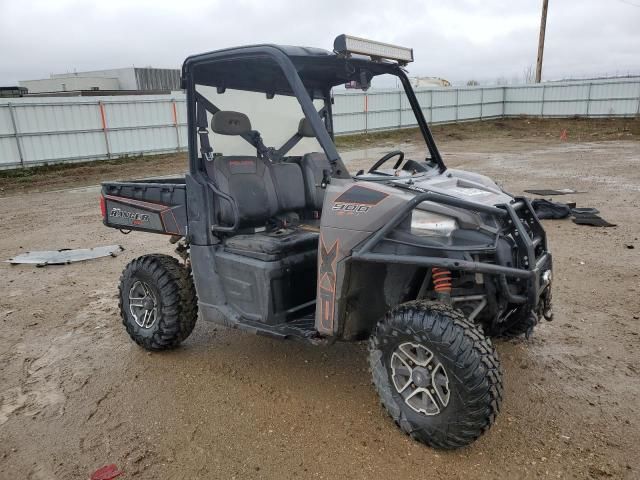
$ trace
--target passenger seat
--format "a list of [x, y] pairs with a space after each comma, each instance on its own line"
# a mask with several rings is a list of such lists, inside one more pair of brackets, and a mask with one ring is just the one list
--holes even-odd
[[325, 154], [319, 152], [307, 153], [299, 159], [299, 164], [302, 171], [304, 182], [305, 197], [307, 208], [311, 209], [315, 211], [321, 212], [323, 206], [325, 191], [321, 186], [326, 171], [331, 172], [331, 166]]
[[[324, 199], [325, 189], [320, 186], [325, 175], [325, 171], [331, 172], [331, 166], [325, 154], [318, 152], [304, 154], [306, 155], [294, 161], [300, 165], [304, 181], [305, 196], [307, 208], [321, 213]], [[315, 134], [312, 129], [306, 117], [300, 120], [298, 128], [298, 135], [305, 138], [315, 138]]]

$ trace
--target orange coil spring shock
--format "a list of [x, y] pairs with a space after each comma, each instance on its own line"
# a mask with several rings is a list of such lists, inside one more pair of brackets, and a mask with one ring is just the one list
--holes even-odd
[[444, 268], [434, 267], [432, 269], [432, 276], [434, 285], [434, 289], [436, 293], [443, 294], [450, 294], [452, 289], [452, 278], [450, 270]]

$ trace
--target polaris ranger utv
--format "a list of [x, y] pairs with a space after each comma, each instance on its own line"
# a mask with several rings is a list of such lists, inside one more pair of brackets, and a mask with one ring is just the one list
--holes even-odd
[[[402, 430], [431, 447], [450, 449], [469, 445], [492, 425], [501, 405], [503, 387], [500, 365], [490, 337], [527, 334], [542, 316], [551, 319], [551, 258], [543, 229], [527, 198], [515, 198], [482, 175], [446, 168], [403, 67], [413, 59], [413, 50], [343, 35], [335, 39], [334, 51], [291, 46], [259, 45], [225, 49], [186, 58], [181, 71], [187, 98], [189, 170], [184, 178], [103, 183], [101, 206], [106, 227], [169, 234], [182, 260], [159, 254], [141, 256], [127, 265], [121, 278], [119, 303], [124, 326], [133, 340], [150, 351], [175, 347], [190, 335], [199, 313], [202, 319], [276, 338], [295, 338], [314, 344], [369, 339], [371, 377], [384, 407]], [[409, 160], [399, 149], [386, 154], [367, 170], [351, 176], [334, 144], [332, 88], [345, 84], [364, 89], [383, 74], [399, 81], [406, 96], [405, 113], [413, 113], [424, 142], [424, 152]], [[274, 112], [265, 113], [268, 105], [281, 100]]]

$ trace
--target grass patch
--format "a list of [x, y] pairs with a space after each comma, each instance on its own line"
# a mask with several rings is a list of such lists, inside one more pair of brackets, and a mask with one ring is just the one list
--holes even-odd
[[351, 149], [364, 147], [372, 143], [379, 144], [383, 144], [387, 142], [393, 142], [414, 141], [420, 136], [420, 132], [418, 128], [406, 128], [406, 129], [386, 131], [372, 132], [364, 134], [343, 135], [334, 137], [337, 148], [342, 149]]
[[[566, 129], [569, 142], [616, 140], [640, 140], [640, 117], [618, 118], [557, 118], [515, 117], [492, 120], [475, 121], [434, 125], [430, 127], [436, 142], [451, 140], [480, 140], [489, 138], [506, 137], [525, 139], [537, 137], [545, 137], [558, 140], [562, 131]], [[423, 142], [419, 128], [408, 128], [399, 130], [366, 133], [341, 136], [336, 136], [336, 144], [339, 149], [345, 150], [363, 148], [374, 144], [381, 147], [386, 143], [397, 143], [416, 141]]]
[[170, 154], [168, 155], [149, 155], [127, 156], [114, 159], [109, 159], [89, 161], [52, 164], [47, 164], [22, 168], [0, 170], [0, 178], [5, 179], [26, 179], [30, 177], [45, 175], [52, 175], [90, 167], [94, 168], [124, 165], [135, 162], [139, 165], [143, 165], [146, 163], [155, 162], [160, 159], [176, 155]]

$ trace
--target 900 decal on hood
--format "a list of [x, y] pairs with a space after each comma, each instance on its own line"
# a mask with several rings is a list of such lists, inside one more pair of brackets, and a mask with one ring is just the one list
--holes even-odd
[[389, 194], [358, 185], [356, 185], [346, 191], [335, 200], [332, 209], [339, 215], [358, 215], [366, 213], [373, 207], [386, 198]]

